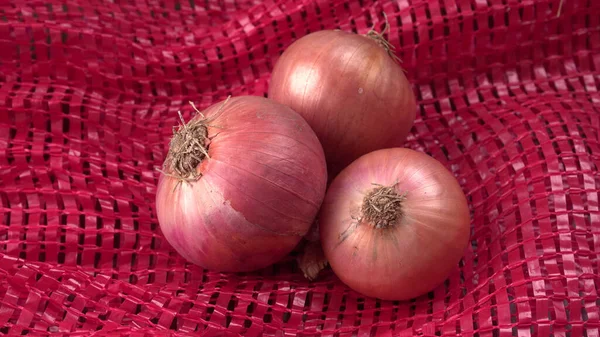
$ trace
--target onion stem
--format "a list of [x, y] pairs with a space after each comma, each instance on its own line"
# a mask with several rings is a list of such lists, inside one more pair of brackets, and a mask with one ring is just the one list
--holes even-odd
[[389, 28], [389, 24], [387, 16], [384, 12], [383, 15], [385, 20], [385, 24], [384, 28], [382, 32], [377, 32], [375, 29], [375, 24], [373, 24], [372, 28], [367, 32], [365, 36], [370, 38], [377, 42], [381, 47], [385, 49], [388, 54], [397, 62], [402, 63], [402, 60], [395, 54], [396, 48], [383, 36]]

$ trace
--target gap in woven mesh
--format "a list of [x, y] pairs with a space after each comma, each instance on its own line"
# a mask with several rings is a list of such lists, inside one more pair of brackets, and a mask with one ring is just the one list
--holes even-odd
[[117, 218], [118, 219], [115, 219], [114, 229], [113, 242], [113, 248], [116, 249], [120, 249], [121, 245], [121, 233], [122, 225], [121, 220]]
[[[65, 252], [59, 252], [58, 254], [57, 261], [59, 264], [63, 264], [65, 261]], [[65, 246], [61, 246], [61, 249], [65, 248], [63, 247]]]
[[[329, 310], [329, 306], [331, 299], [331, 294], [334, 290], [334, 285], [330, 283], [331, 284], [327, 284], [326, 291], [323, 298], [323, 312], [325, 312]], [[345, 300], [345, 296], [342, 296], [342, 298], [341, 305], [344, 306]], [[342, 311], [341, 309], [338, 311]]]
[[178, 317], [176, 316], [174, 316], [172, 320], [171, 325], [169, 327], [170, 330], [178, 331], [178, 325], [179, 327], [178, 321]]
[[356, 299], [357, 303], [357, 310], [359, 311], [363, 311], [364, 309], [364, 305], [365, 299], [361, 297], [360, 297]]
[[[129, 277], [129, 283], [134, 285], [138, 283], [138, 276], [134, 274], [131, 274]], [[134, 254], [132, 254], [132, 261], [136, 255]]]
[[[117, 171], [117, 175], [119, 179], [119, 180], [123, 180], [127, 179], [125, 177], [124, 171], [122, 168], [118, 168]], [[121, 145], [118, 145], [118, 149], [119, 153], [122, 153], [123, 151], [123, 149]], [[120, 164], [122, 161], [122, 159], [120, 158], [118, 158]], [[116, 204], [116, 201], [113, 202]]]
[[170, 11], [166, 6], [164, 1], [160, 1], [159, 3], [161, 8], [163, 9], [163, 13], [162, 14], [164, 18], [169, 18], [170, 16]]
[[[194, 303], [189, 300], [185, 300], [180, 306], [178, 312], [178, 314], [183, 315], [187, 315], [194, 306]], [[176, 291], [176, 296], [178, 299], [181, 294], [185, 294], [185, 290], [184, 289], [180, 289]]]
[[[418, 27], [415, 26], [413, 30], [413, 37], [414, 41], [413, 43], [416, 47], [416, 45], [420, 44], [420, 40], [419, 31]], [[413, 7], [411, 7], [410, 10], [411, 21], [413, 24], [420, 21], [417, 19], [416, 13]]]
[[[495, 26], [496, 28], [493, 15], [488, 15], [488, 29], [490, 29], [490, 30], [494, 28]], [[493, 42], [493, 38], [492, 36], [492, 40]], [[492, 35], [493, 37], [493, 32]]]
[[473, 332], [478, 336], [480, 336], [479, 331], [479, 323], [478, 323], [480, 318], [479, 317], [479, 311], [474, 311], [472, 315]]
[[107, 312], [100, 314], [96, 317], [99, 319], [103, 321], [106, 321], [109, 313]]
[[135, 308], [134, 313], [136, 315], [137, 315], [142, 312], [142, 304], [140, 303], [138, 303]]
[[[134, 173], [132, 176], [136, 182], [141, 182], [141, 173]], [[136, 160], [134, 160], [134, 165], [137, 167], [141, 165], [141, 162]]]
[[504, 22], [503, 22], [505, 27], [509, 27], [510, 25], [510, 13], [509, 13], [511, 8], [509, 7], [508, 7], [504, 14]]
[[[63, 134], [68, 134], [71, 127], [71, 120], [67, 117], [63, 117]], [[66, 136], [65, 138], [65, 142], [69, 141], [68, 140]]]
[[[432, 315], [434, 313], [433, 304], [433, 303], [435, 299], [435, 291], [432, 290], [426, 294], [428, 301], [423, 304], [424, 305], [426, 306], [426, 311], [428, 315]], [[445, 280], [448, 281], [450, 280]]]
[[[33, 127], [34, 127], [33, 122], [29, 124], [29, 126], [27, 134], [28, 145], [26, 146], [27, 152], [25, 158], [27, 163], [30, 164], [33, 157], [32, 154], [32, 145], [34, 136]], [[35, 187], [35, 174], [32, 174], [32, 179]]]
[[524, 20], [525, 6], [521, 6], [518, 8], [519, 20], [523, 21]]
[[[515, 302], [515, 290], [513, 286], [511, 286], [512, 282], [507, 280], [505, 283], [507, 284], [506, 289], [510, 315], [511, 315], [511, 323], [517, 323], [518, 319], [518, 313], [517, 306]], [[510, 273], [510, 271], [505, 271], [504, 274]]]
[[139, 208], [135, 203], [131, 202], [130, 204], [129, 202], [131, 210], [134, 214], [134, 215], [138, 215], [139, 209]]
[[[247, 307], [246, 312], [247, 316], [252, 316], [252, 315], [254, 311], [256, 306], [255, 302], [250, 302], [250, 303]], [[256, 299], [256, 292], [254, 292], [254, 294], [252, 296], [255, 301]]]
[[158, 237], [152, 236], [150, 246], [152, 250], [153, 250], [157, 249], [159, 245], [158, 246], [157, 242], [161, 242], [156, 238]]
[[[451, 280], [450, 278], [446, 278], [446, 279], [443, 283], [445, 296], [444, 297], [444, 303], [447, 307], [450, 304], [452, 288], [451, 285]], [[462, 269], [464, 265], [464, 263], [460, 263], [464, 260], [462, 259], [461, 259], [458, 264], [459, 268], [458, 275], [459, 273], [459, 282], [458, 286], [459, 290], [464, 290], [463, 283], [464, 285], [463, 274]], [[463, 297], [462, 293], [458, 296], [461, 298]]]
[[154, 254], [150, 254], [149, 256], [148, 265], [145, 269], [149, 271], [148, 279], [148, 283], [153, 283], [155, 278], [155, 272], [153, 271], [156, 266], [156, 259]]
[[[86, 230], [85, 229], [86, 226], [85, 221], [85, 216], [84, 214], [80, 214], [78, 218], [79, 220], [79, 224], [78, 222], [79, 228]], [[78, 238], [79, 239], [78, 241], [79, 245], [83, 245], [84, 243], [84, 233], [85, 232], [81, 231]]]
[[[70, 109], [69, 102], [67, 101], [62, 101], [60, 104], [62, 113], [66, 115], [70, 115]], [[66, 97], [63, 99], [67, 100], [69, 95], [69, 93], [67, 93]], [[69, 130], [67, 129], [63, 129], [63, 131], [67, 132]], [[68, 117], [63, 117], [66, 118]]]
[[[119, 254], [115, 253], [112, 258], [112, 267], [113, 269], [117, 269], [118, 267], [118, 255]], [[118, 275], [114, 274], [113, 276], [116, 280], [117, 276]]]
[[[304, 303], [304, 311], [306, 312], [311, 310], [312, 301], [313, 297], [313, 291], [309, 291], [306, 293], [306, 297]], [[307, 317], [303, 316], [303, 323]], [[309, 290], [312, 290], [310, 287]]]
[[[2, 203], [3, 204], [6, 211], [4, 211], [4, 222], [2, 222], [6, 225], [10, 225], [11, 223], [11, 212], [10, 210], [12, 209], [8, 198], [5, 193], [0, 193], [0, 195]], [[8, 236], [8, 231], [2, 231], [2, 234], [0, 234], [0, 240], [3, 242], [7, 242]]]
[[[375, 298], [374, 300], [375, 302], [375, 307], [373, 311], [373, 324], [376, 324], [380, 322], [381, 308], [381, 300]], [[376, 330], [377, 330], [376, 326], [373, 326], [371, 332], [371, 336], [375, 337], [376, 336]]]
[[[140, 245], [139, 223], [135, 218], [133, 221], [133, 230], [135, 233], [135, 239], [133, 247], [134, 249], [138, 249]], [[133, 264], [133, 259], [132, 262]]]
[[441, 144], [440, 143], [439, 148], [442, 152], [443, 153], [445, 158], [450, 161], [451, 159], [449, 155], [449, 151], [448, 150], [444, 145]]
[[[94, 263], [93, 265], [95, 269], [99, 269], [100, 268], [99, 266], [102, 254], [100, 252], [96, 252], [94, 255]], [[96, 270], [95, 274], [95, 276], [97, 272], [98, 273]]]
[[31, 55], [30, 53], [30, 57], [33, 62], [34, 63], [38, 63], [36, 62], [38, 58], [36, 51], [37, 49], [35, 45], [35, 41], [33, 37], [33, 35], [30, 40], [30, 44], [29, 48]]
[[[490, 312], [491, 324], [496, 327], [499, 325], [498, 310], [498, 305], [496, 296], [492, 296], [490, 300]], [[492, 284], [490, 284], [489, 292], [487, 293], [491, 294], [495, 294], [498, 289]]]
[[[148, 279], [146, 282], [146, 284], [152, 284], [156, 278], [156, 273], [153, 271], [149, 271], [148, 274]], [[149, 258], [150, 262], [147, 264], [149, 264], [148, 269], [154, 269], [154, 255], [150, 255]]]
[[152, 96], [157, 97], [159, 97], [158, 91], [156, 86], [156, 82], [152, 81], [150, 81], [150, 85]]
[[[408, 312], [408, 317], [414, 318], [416, 314], [417, 304], [417, 299], [413, 298], [407, 303], [409, 305]], [[411, 328], [413, 326], [414, 322], [414, 320], [412, 319], [408, 321], [407, 328]]]
[[[13, 141], [17, 134], [17, 127], [9, 127], [8, 144], [7, 148], [9, 149], [14, 146], [14, 141]], [[8, 119], [9, 117], [9, 125], [16, 125], [16, 114], [9, 114]], [[15, 159], [11, 151], [7, 151], [7, 160], [9, 164], [13, 163]], [[8, 97], [6, 101], [6, 107], [12, 107], [12, 101], [11, 96], [16, 95], [15, 93], [11, 93]], [[15, 92], [21, 87], [16, 85], [14, 88]]]
[[288, 310], [284, 311], [282, 319], [284, 323], [287, 323], [291, 317], [291, 312], [292, 310], [295, 297], [295, 293], [293, 291], [288, 294], [288, 301], [286, 307], [286, 309]]

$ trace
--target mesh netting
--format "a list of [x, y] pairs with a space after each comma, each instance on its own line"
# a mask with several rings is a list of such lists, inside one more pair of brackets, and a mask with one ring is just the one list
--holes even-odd
[[[525, 336], [600, 336], [600, 205], [600, 2], [595, 0], [565, 0], [559, 12], [559, 0], [514, 0], [284, 1], [262, 0], [161, 1], [0, 1], [0, 335], [59, 333], [140, 336], [149, 333], [262, 336]], [[337, 28], [362, 33], [383, 22], [384, 12], [390, 24], [389, 40], [397, 49], [419, 101], [417, 120], [406, 146], [432, 155], [454, 173], [467, 195], [472, 212], [471, 246], [446, 282], [427, 295], [410, 301], [388, 302], [364, 297], [348, 289], [327, 269], [315, 283], [306, 281], [295, 263], [294, 254], [268, 269], [249, 274], [219, 274], [187, 264], [163, 239], [154, 213], [154, 199], [159, 172], [179, 109], [189, 120], [188, 100], [204, 108], [230, 95], [265, 95], [276, 58], [292, 41], [312, 31]]]

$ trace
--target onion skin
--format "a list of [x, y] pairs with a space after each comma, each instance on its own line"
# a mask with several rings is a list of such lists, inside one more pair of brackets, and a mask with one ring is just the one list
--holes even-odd
[[264, 268], [278, 261], [291, 251], [308, 231], [314, 220], [324, 197], [327, 179], [326, 166], [323, 150], [314, 133], [302, 118], [289, 108], [262, 97], [245, 96], [230, 99], [226, 104], [217, 103], [203, 112], [208, 118], [217, 114], [219, 107], [224, 108], [214, 120], [209, 123], [208, 136], [212, 139], [208, 147], [209, 158], [204, 158], [197, 167], [200, 178], [190, 183], [184, 182], [165, 174], [160, 175], [156, 196], [156, 210], [161, 229], [168, 242], [187, 260], [204, 268], [224, 272], [244, 272]]
[[[360, 157], [334, 179], [327, 192], [319, 218], [321, 241], [325, 255], [335, 274], [349, 287], [364, 295], [387, 300], [407, 300], [427, 293], [443, 282], [461, 259], [468, 244], [470, 231], [470, 214], [466, 198], [457, 181], [441, 163], [425, 154], [403, 148], [393, 148], [376, 151]], [[361, 209], [365, 195], [376, 187], [373, 183], [392, 187], [397, 182], [395, 189], [399, 194], [406, 193], [405, 198], [401, 203], [402, 214], [396, 223], [387, 227], [377, 228], [364, 219]]]
[[323, 30], [304, 36], [289, 46], [281, 56], [274, 67], [269, 86], [268, 97], [290, 107], [304, 117], [317, 135], [323, 146], [327, 160], [329, 175], [331, 179], [344, 168], [363, 154], [379, 149], [401, 146], [405, 140], [414, 122], [416, 111], [415, 95], [402, 69], [383, 47], [371, 38], [364, 36], [342, 31]]

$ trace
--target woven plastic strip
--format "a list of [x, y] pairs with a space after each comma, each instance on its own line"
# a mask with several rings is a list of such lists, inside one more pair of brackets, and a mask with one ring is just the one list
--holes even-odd
[[[546, 336], [600, 336], [600, 208], [600, 2], [593, 0], [565, 0], [559, 12], [559, 0], [521, 0], [275, 1], [227, 0], [133, 1], [0, 1], [0, 335], [150, 336], [155, 334], [222, 336], [477, 336], [481, 337]], [[305, 281], [292, 256], [264, 271], [246, 274], [220, 274], [188, 265], [163, 240], [153, 209], [159, 167], [180, 108], [189, 118], [188, 100], [203, 108], [231, 94], [265, 95], [271, 70], [281, 51], [300, 36], [322, 29], [341, 29], [365, 34], [373, 24], [382, 24], [384, 12], [390, 23], [389, 40], [397, 49], [420, 102], [417, 120], [406, 146], [433, 155], [454, 173], [467, 195], [472, 211], [472, 242], [463, 259], [445, 283], [426, 296], [403, 302], [387, 302], [364, 297], [348, 289], [327, 269], [316, 282]]]

